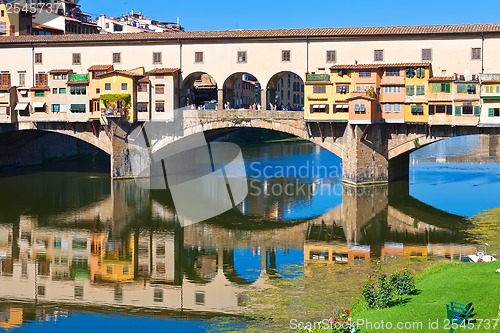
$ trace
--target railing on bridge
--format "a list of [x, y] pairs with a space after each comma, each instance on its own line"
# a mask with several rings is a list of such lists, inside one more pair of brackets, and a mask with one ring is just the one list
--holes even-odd
[[218, 120], [239, 118], [237, 119], [279, 119], [300, 120], [304, 119], [304, 115], [303, 111], [269, 111], [247, 110], [215, 110], [211, 111], [207, 110], [184, 110], [183, 113], [184, 118], [218, 119]]

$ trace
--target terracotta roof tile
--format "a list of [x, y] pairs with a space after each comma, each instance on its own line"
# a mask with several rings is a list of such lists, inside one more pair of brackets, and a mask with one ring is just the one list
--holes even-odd
[[122, 75], [132, 77], [144, 77], [144, 74], [141, 74], [136, 72], [124, 70], [115, 70], [113, 71], [109, 71], [100, 75], [99, 74], [99, 78], [112, 75]]
[[149, 83], [149, 76], [147, 75], [142, 78], [138, 80], [138, 83]]
[[376, 99], [366, 95], [360, 95], [358, 96], [353, 96], [346, 99], [348, 101], [350, 101], [358, 99], [363, 99], [371, 101], [376, 101]]
[[171, 74], [173, 74], [179, 71], [179, 69], [177, 68], [157, 68], [148, 72], [148, 74], [153, 75]]
[[70, 69], [55, 69], [48, 72], [51, 74], [66, 74], [70, 72], [72, 72], [72, 70]]
[[354, 69], [352, 70], [361, 69], [373, 69], [397, 67], [429, 67], [431, 63], [425, 62], [413, 62], [409, 63], [384, 63], [362, 64], [344, 64], [334, 65], [330, 67], [331, 70], [340, 69]]
[[112, 71], [113, 69], [113, 65], [93, 65], [88, 69], [89, 73], [91, 71]]
[[50, 88], [47, 86], [35, 86], [29, 89], [32, 91], [50, 91]]
[[445, 76], [441, 77], [433, 77], [429, 78], [428, 82], [435, 82], [450, 81], [454, 81], [455, 79], [455, 77], [453, 76]]
[[215, 31], [172, 32], [154, 33], [92, 34], [25, 36], [11, 36], [2, 38], [2, 43], [9, 43], [66, 42], [99, 41], [133, 41], [156, 40], [201, 39], [226, 39], [249, 38], [274, 38], [285, 37], [292, 38], [317, 37], [321, 38], [338, 37], [394, 35], [405, 37], [409, 35], [452, 34], [483, 33], [489, 33], [493, 32], [500, 33], [500, 24], [497, 23], [493, 24], [468, 24], [446, 25], [408, 26], [353, 27], [335, 28], [315, 28], [260, 30], [237, 30]]

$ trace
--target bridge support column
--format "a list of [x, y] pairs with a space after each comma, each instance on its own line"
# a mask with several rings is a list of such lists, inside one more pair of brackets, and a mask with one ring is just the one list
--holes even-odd
[[409, 174], [409, 163], [410, 153], [408, 152], [400, 155], [394, 158], [389, 161], [389, 181], [400, 179], [404, 179], [408, 178]]
[[351, 124], [346, 127], [344, 138], [344, 144], [342, 172], [343, 181], [350, 184], [357, 185], [361, 185], [385, 183], [389, 182], [388, 143], [386, 124], [355, 125]]
[[261, 94], [260, 92], [261, 98], [261, 102], [262, 110], [267, 110], [267, 93], [266, 89], [261, 89]]
[[115, 120], [110, 120], [109, 123], [110, 131], [112, 134], [111, 165], [111, 174], [113, 179], [130, 179], [134, 178], [133, 170], [141, 170], [142, 166], [150, 164], [148, 156], [144, 156], [135, 152], [131, 153], [130, 149], [134, 149], [128, 146], [128, 134], [133, 130], [133, 126], [137, 126], [137, 124], [131, 124], [127, 122], [117, 119]]
[[224, 93], [223, 89], [218, 89], [217, 93], [218, 93], [217, 97], [218, 95], [217, 109], [219, 110], [223, 110], [224, 108]]

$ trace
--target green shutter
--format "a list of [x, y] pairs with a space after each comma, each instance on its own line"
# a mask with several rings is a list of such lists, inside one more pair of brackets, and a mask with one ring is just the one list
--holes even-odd
[[494, 108], [489, 108], [488, 111], [488, 117], [494, 117]]
[[406, 95], [409, 96], [413, 96], [414, 94], [414, 89], [415, 89], [413, 85], [409, 85], [411, 86], [406, 86]]
[[435, 106], [433, 105], [429, 105], [429, 115], [433, 115], [434, 114]]
[[452, 115], [452, 105], [446, 105], [446, 114], [448, 115]]
[[[500, 86], [496, 86], [496, 93], [500, 93]], [[492, 92], [492, 91], [491, 90], [491, 92]]]
[[474, 114], [475, 116], [479, 116], [480, 114], [480, 106], [474, 106]]
[[432, 84], [432, 92], [434, 93], [438, 93], [440, 90], [440, 85], [438, 84]]
[[446, 93], [450, 93], [451, 91], [451, 87], [450, 83], [446, 83], [445, 87], [445, 91]]
[[457, 93], [465, 93], [467, 91], [466, 86], [465, 84], [458, 84], [457, 87]]
[[462, 107], [460, 106], [455, 106], [455, 115], [460, 116], [462, 112]]

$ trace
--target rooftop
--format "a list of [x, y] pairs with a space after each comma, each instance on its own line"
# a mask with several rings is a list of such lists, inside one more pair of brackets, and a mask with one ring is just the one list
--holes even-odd
[[53, 36], [49, 35], [39, 36], [11, 36], [2, 38], [1, 44], [8, 43], [53, 42], [63, 42], [100, 41], [104, 42], [125, 40], [130, 41], [153, 41], [158, 40], [201, 39], [275, 38], [293, 38], [316, 37], [324, 38], [362, 36], [393, 36], [455, 34], [488, 33], [500, 33], [500, 24], [471, 24], [403, 26], [359, 27], [333, 28], [312, 28], [290, 29], [250, 30], [197, 31], [187, 32], [174, 32], [152, 33], [147, 34], [139, 33], [107, 34], [73, 35]]

